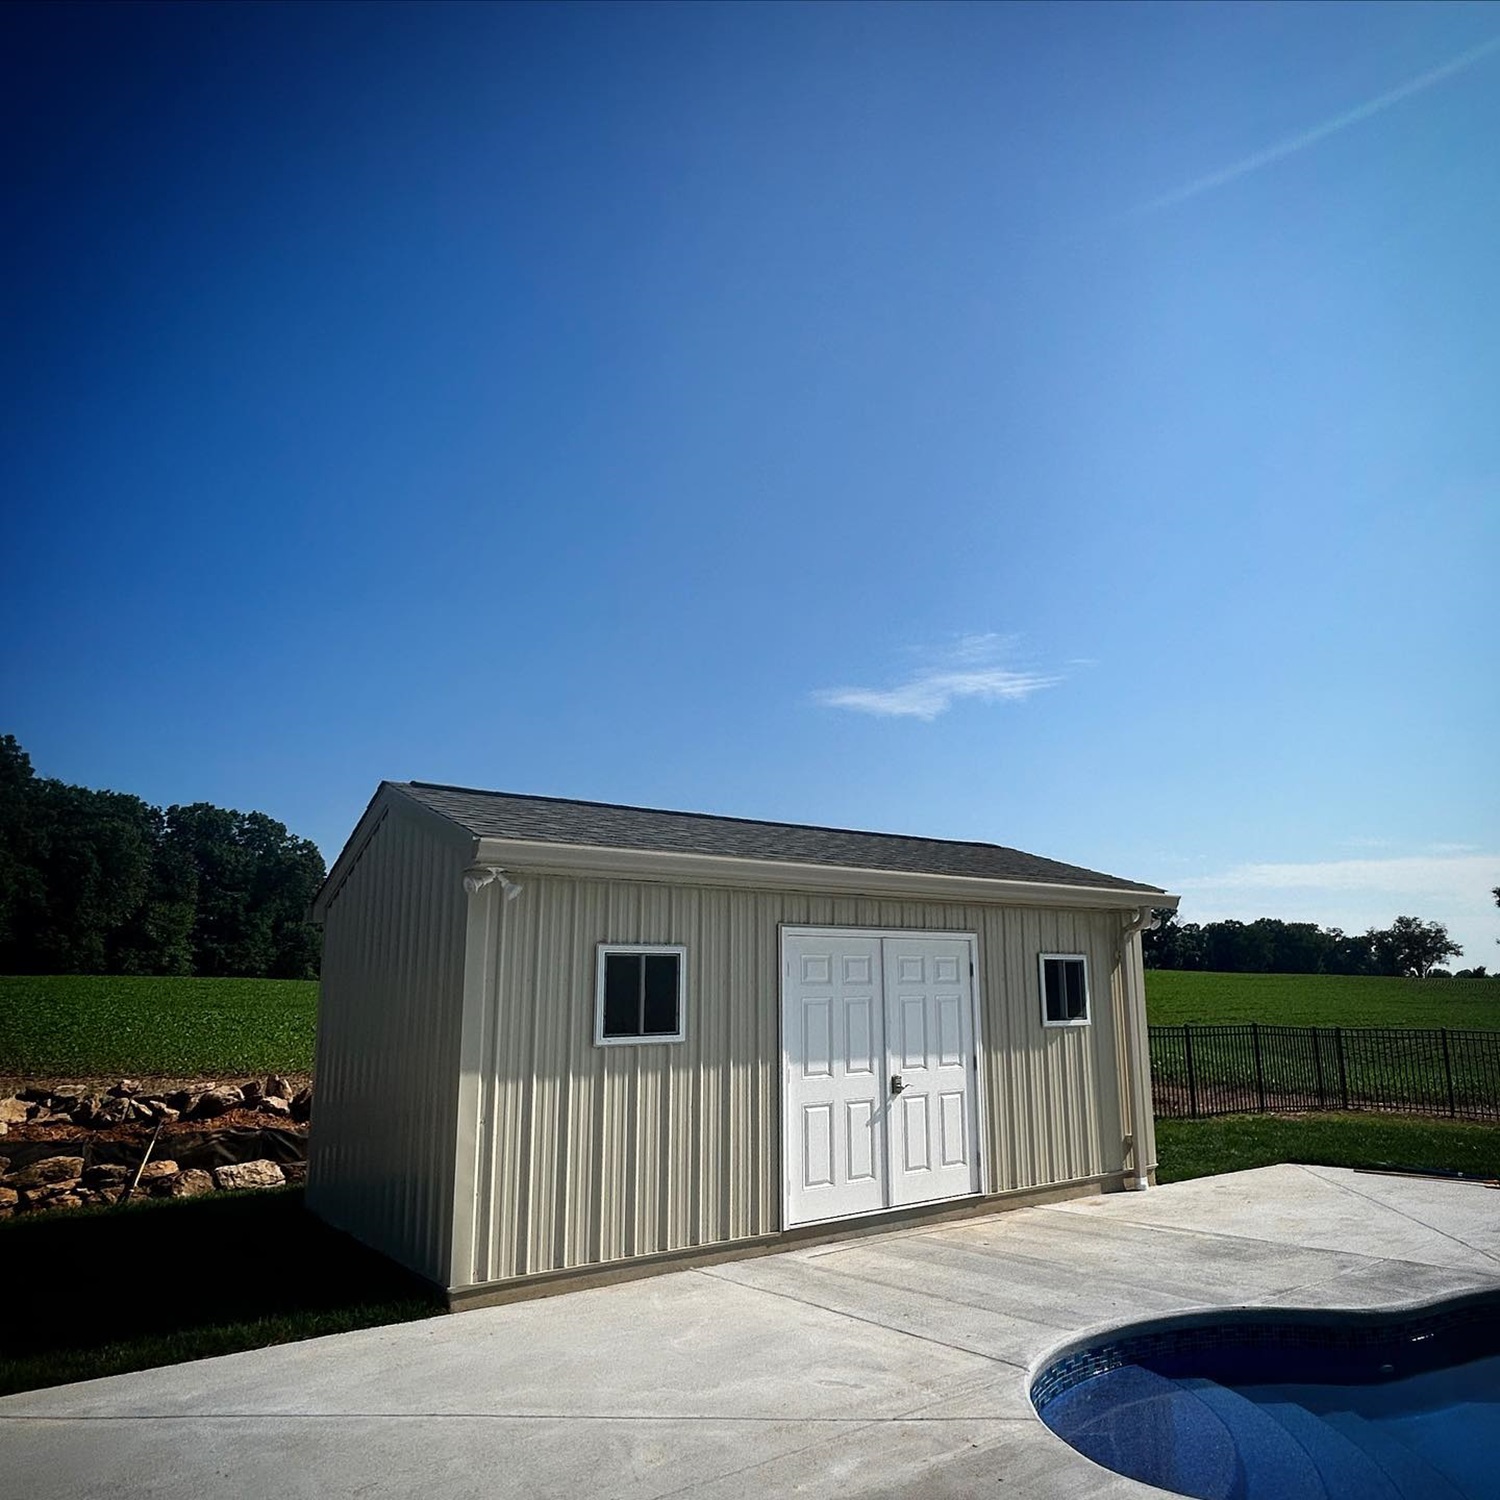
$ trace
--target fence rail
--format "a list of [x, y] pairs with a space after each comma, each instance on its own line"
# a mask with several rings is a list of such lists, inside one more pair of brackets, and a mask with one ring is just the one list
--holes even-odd
[[1500, 1032], [1442, 1029], [1299, 1027], [1254, 1024], [1151, 1026], [1150, 1047], [1155, 1112], [1159, 1117], [1196, 1118], [1238, 1113], [1349, 1110], [1434, 1114], [1473, 1120], [1500, 1120]]

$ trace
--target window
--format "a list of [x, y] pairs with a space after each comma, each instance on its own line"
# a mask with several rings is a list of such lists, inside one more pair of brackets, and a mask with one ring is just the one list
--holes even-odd
[[682, 946], [600, 944], [598, 951], [596, 994], [596, 1044], [657, 1043], [683, 1040], [683, 999], [685, 950]]
[[1049, 1026], [1077, 1026], [1089, 1024], [1086, 957], [1079, 955], [1040, 954], [1040, 966], [1044, 1016], [1044, 1023]]

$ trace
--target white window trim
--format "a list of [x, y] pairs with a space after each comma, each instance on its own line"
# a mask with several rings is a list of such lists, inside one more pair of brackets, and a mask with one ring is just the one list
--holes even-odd
[[[1038, 955], [1039, 998], [1043, 1025], [1048, 1028], [1075, 1029], [1092, 1025], [1092, 1003], [1087, 954], [1044, 952]], [[1047, 960], [1068, 960], [1082, 963], [1084, 980], [1084, 1015], [1080, 1018], [1068, 1020], [1050, 1020], [1047, 1014], [1046, 979], [1046, 964]]]
[[[597, 945], [594, 1042], [596, 1046], [640, 1046], [683, 1042], [685, 1036], [686, 1006], [686, 947], [682, 945], [626, 943], [601, 943]], [[678, 957], [678, 987], [677, 1000], [678, 1030], [673, 1033], [625, 1036], [604, 1036], [606, 958], [613, 954], [674, 955]]]

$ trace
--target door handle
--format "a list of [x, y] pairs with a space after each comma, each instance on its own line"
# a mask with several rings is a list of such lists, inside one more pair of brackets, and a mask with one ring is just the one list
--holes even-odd
[[905, 1087], [904, 1080], [900, 1074], [892, 1074], [890, 1078], [890, 1091], [893, 1096], [902, 1093]]

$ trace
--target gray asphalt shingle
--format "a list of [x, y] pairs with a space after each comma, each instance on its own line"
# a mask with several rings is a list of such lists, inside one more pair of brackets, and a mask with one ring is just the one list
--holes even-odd
[[698, 854], [840, 867], [1093, 887], [1162, 895], [1160, 888], [1037, 856], [1004, 846], [771, 822], [452, 787], [420, 782], [399, 782], [392, 785], [419, 803], [460, 825], [475, 837], [510, 839], [614, 849]]

